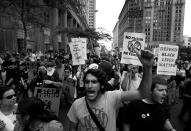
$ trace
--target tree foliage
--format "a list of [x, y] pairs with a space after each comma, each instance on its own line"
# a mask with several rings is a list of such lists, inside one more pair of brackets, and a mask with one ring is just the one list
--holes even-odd
[[52, 8], [56, 8], [60, 11], [71, 10], [75, 12], [81, 21], [84, 25], [88, 25], [85, 22], [85, 15], [83, 11], [84, 5], [79, 1], [81, 0], [0, 0], [0, 15], [4, 14], [14, 19], [13, 25], [17, 28], [25, 30], [24, 31], [24, 44], [26, 45], [27, 32], [32, 28], [35, 26], [35, 27], [42, 28], [50, 28], [55, 29], [53, 35], [56, 35], [61, 33], [65, 33], [70, 37], [85, 37], [89, 39], [92, 44], [96, 45], [99, 40], [105, 39], [106, 41], [110, 41], [112, 38], [109, 34], [104, 32], [103, 30], [99, 30], [93, 29], [88, 28], [84, 30], [75, 28], [65, 28], [62, 26], [52, 27], [54, 26], [50, 24], [52, 23], [47, 23], [44, 18], [44, 14], [47, 10]]
[[107, 33], [94, 30], [96, 29], [89, 28], [84, 30], [80, 29], [72, 28], [62, 28], [58, 27], [60, 28], [56, 31], [60, 34], [61, 33], [67, 33], [69, 36], [74, 37], [83, 37], [90, 38], [92, 40], [98, 41], [103, 39], [110, 40], [108, 41], [112, 40], [112, 37]]

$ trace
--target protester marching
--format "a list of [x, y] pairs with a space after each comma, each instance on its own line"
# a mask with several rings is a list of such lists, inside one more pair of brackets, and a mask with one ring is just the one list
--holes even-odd
[[[157, 56], [145, 48], [144, 41], [145, 37], [143, 33], [130, 33], [126, 32], [124, 35], [123, 49], [121, 53], [107, 54], [87, 53], [87, 42], [85, 38], [73, 38], [69, 44], [71, 54], [57, 53], [52, 54], [35, 52], [29, 53], [21, 53], [13, 54], [9, 52], [3, 53], [0, 58], [1, 69], [0, 74], [0, 131], [61, 131], [65, 130], [76, 131], [139, 131], [143, 130], [156, 131], [178, 131], [171, 118], [171, 110], [181, 101], [183, 101], [183, 106], [178, 118], [181, 121], [187, 121], [186, 126], [184, 131], [189, 131], [190, 118], [187, 113], [190, 112], [190, 73], [191, 67], [189, 62], [178, 63], [178, 46], [160, 44]], [[64, 114], [61, 112], [66, 109]], [[67, 122], [63, 122], [64, 118]]]

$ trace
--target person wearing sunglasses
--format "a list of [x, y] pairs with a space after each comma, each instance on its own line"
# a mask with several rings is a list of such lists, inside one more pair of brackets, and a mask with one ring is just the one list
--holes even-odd
[[13, 131], [15, 123], [16, 123], [16, 116], [14, 112], [15, 112], [17, 107], [16, 100], [16, 96], [15, 92], [11, 87], [4, 85], [0, 85], [0, 120], [4, 122], [5, 124], [5, 129], [8, 131]]

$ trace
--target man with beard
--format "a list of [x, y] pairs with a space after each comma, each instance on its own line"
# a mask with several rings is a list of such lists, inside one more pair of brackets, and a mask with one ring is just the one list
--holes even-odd
[[139, 86], [141, 82], [141, 78], [139, 76], [138, 72], [138, 68], [137, 66], [129, 65], [129, 70], [128, 72], [124, 71], [124, 79], [122, 80], [121, 87], [123, 90], [123, 91], [136, 90]]
[[137, 100], [145, 98], [149, 96], [150, 87], [151, 87], [152, 74], [153, 54], [148, 51], [141, 51], [141, 53], [136, 52], [139, 59], [143, 65], [143, 76], [142, 81], [138, 90], [128, 91], [125, 92], [117, 90], [113, 91], [105, 91], [105, 86], [107, 82], [106, 76], [104, 72], [102, 70], [98, 69], [90, 69], [85, 73], [84, 78], [84, 84], [86, 93], [85, 97], [76, 100], [72, 105], [67, 115], [70, 121], [70, 131], [86, 131], [90, 130], [99, 131], [97, 130], [106, 131], [116, 131], [116, 122], [117, 112], [123, 101], [126, 101]]
[[119, 130], [126, 131], [144, 131], [142, 130], [151, 131], [175, 131], [169, 120], [170, 115], [169, 112], [167, 105], [163, 104], [166, 98], [167, 94], [167, 81], [163, 78], [160, 76], [155, 76], [152, 80], [151, 92], [150, 97], [140, 100], [131, 102], [130, 104], [124, 107], [120, 110], [119, 117], [118, 119], [122, 118], [122, 127], [123, 128]]

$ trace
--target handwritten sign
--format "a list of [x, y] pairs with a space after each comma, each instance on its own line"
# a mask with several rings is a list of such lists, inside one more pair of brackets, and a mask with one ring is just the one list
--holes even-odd
[[133, 50], [137, 49], [139, 51], [144, 50], [145, 42], [145, 34], [143, 33], [129, 33], [125, 32], [124, 34], [123, 49], [122, 54], [121, 63], [128, 64], [138, 65], [142, 65], [141, 63], [136, 55], [135, 51]]
[[60, 99], [61, 94], [61, 90], [60, 89], [52, 88], [51, 88], [35, 87], [34, 96], [35, 97], [39, 98], [40, 99], [44, 102], [45, 106], [45, 109], [50, 110], [54, 112], [58, 115], [59, 111]]
[[157, 74], [164, 75], [176, 75], [177, 65], [175, 64], [178, 54], [178, 46], [170, 45], [168, 45], [160, 44], [159, 47], [158, 59], [157, 68]]
[[83, 53], [83, 50], [82, 45], [78, 42], [70, 42], [69, 44], [72, 55], [72, 61], [73, 63], [71, 64], [76, 65], [81, 65], [85, 64], [85, 56], [84, 58], [82, 51]]
[[72, 38], [72, 40], [71, 38], [72, 42], [76, 42], [80, 44], [82, 48], [82, 54], [84, 59], [87, 60], [87, 38]]

